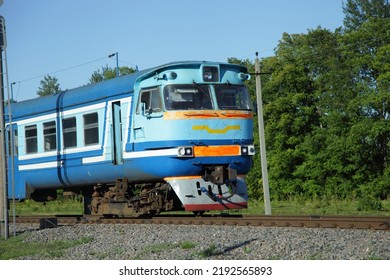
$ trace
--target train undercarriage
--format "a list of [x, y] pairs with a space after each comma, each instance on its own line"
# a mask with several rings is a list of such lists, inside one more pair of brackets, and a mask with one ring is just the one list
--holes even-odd
[[[137, 183], [131, 182], [126, 178], [116, 180], [115, 183], [94, 185], [68, 189], [63, 190], [83, 195], [84, 210], [84, 214], [90, 214], [98, 216], [113, 217], [141, 217], [157, 215], [162, 212], [173, 211], [192, 211], [196, 215], [201, 215], [207, 210], [225, 210], [246, 208], [247, 204], [247, 189], [243, 176], [237, 176], [237, 171], [226, 166], [206, 166], [203, 171], [203, 175], [178, 177], [170, 177], [164, 178], [164, 181], [143, 183]], [[30, 196], [33, 200], [45, 202], [56, 199], [57, 194], [56, 189], [31, 189]]]
[[144, 216], [152, 216], [167, 211], [183, 210], [180, 201], [177, 197], [171, 186], [167, 183], [162, 182], [142, 184], [131, 184], [125, 179], [118, 179], [114, 185], [101, 185], [99, 184], [93, 187], [93, 192], [90, 197], [86, 196], [84, 198], [84, 208], [85, 213], [89, 213], [95, 215], [111, 217], [116, 216], [120, 217], [125, 216], [131, 216], [135, 217]]

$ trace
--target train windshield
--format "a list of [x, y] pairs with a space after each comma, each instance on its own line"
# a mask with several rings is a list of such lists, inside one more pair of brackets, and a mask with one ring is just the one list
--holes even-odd
[[167, 85], [164, 89], [164, 96], [165, 106], [167, 110], [209, 110], [213, 109], [213, 104], [211, 94], [208, 85], [190, 84], [183, 85]]
[[252, 106], [250, 97], [247, 90], [245, 86], [226, 84], [222, 84], [218, 85], [214, 85], [215, 92], [218, 105], [218, 108], [224, 110], [252, 110]]

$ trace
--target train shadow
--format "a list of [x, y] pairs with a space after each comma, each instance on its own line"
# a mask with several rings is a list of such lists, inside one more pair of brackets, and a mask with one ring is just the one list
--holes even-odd
[[226, 254], [231, 252], [232, 251], [237, 249], [248, 245], [252, 242], [258, 240], [257, 238], [252, 238], [254, 239], [247, 240], [237, 244], [227, 247], [222, 250], [216, 250], [215, 248], [211, 247], [205, 250], [201, 253], [202, 256], [207, 257], [217, 256]]

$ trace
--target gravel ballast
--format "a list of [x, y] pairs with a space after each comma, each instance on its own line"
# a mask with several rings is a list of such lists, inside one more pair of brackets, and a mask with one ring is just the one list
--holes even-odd
[[49, 229], [37, 230], [38, 226], [29, 226], [17, 223], [16, 228], [17, 232], [24, 232], [22, 236], [26, 242], [50, 242], [60, 240], [86, 240], [85, 243], [66, 249], [60, 257], [40, 256], [27, 256], [22, 259], [99, 260], [103, 259], [114, 260], [136, 259], [151, 260], [199, 260], [203, 259], [230, 260], [293, 260], [326, 259], [331, 260], [340, 259], [345, 260], [390, 259], [390, 231], [300, 228], [259, 227], [245, 226], [172, 225], [143, 224], [139, 225], [130, 224], [110, 225], [99, 224], [64, 226]]

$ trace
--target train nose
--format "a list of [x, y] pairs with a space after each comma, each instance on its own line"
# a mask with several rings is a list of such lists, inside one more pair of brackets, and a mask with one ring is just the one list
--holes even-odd
[[203, 176], [185, 176], [181, 177], [170, 177], [165, 179], [171, 186], [182, 203], [186, 211], [191, 211], [216, 210], [236, 209], [247, 208], [247, 187], [243, 176], [237, 176], [234, 180], [233, 178], [225, 180], [224, 184], [216, 184], [210, 181], [206, 181]]

